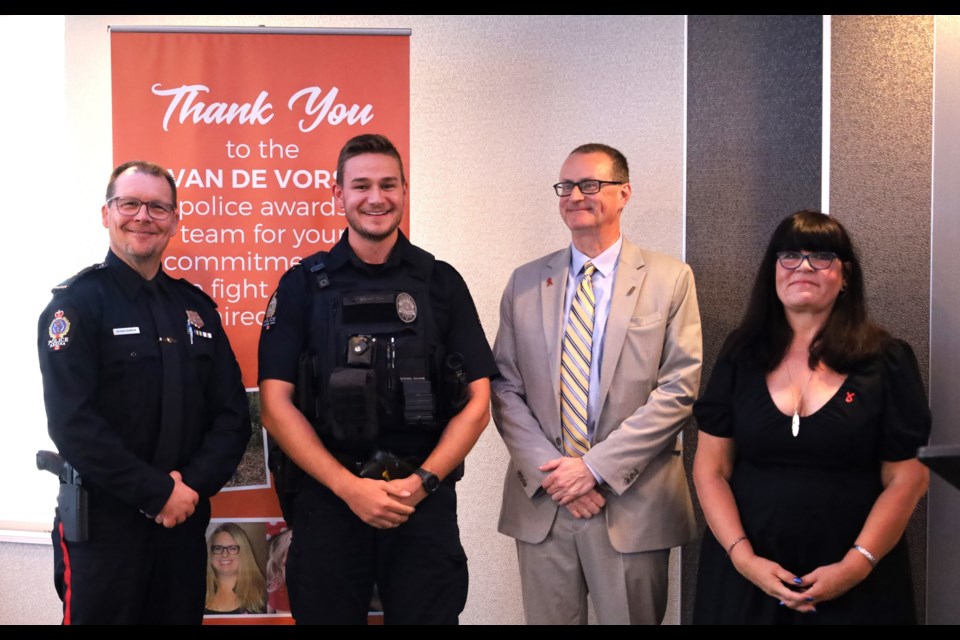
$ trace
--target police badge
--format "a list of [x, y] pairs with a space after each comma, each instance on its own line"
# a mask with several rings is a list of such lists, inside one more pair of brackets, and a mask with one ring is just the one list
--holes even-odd
[[63, 310], [57, 310], [54, 315], [54, 318], [50, 324], [48, 329], [48, 333], [51, 339], [47, 342], [50, 350], [57, 351], [67, 347], [70, 339], [67, 335], [70, 329], [71, 324]]
[[194, 335], [209, 339], [213, 337], [211, 333], [201, 330], [204, 325], [204, 321], [197, 311], [190, 310], [185, 310], [187, 317], [187, 330], [192, 345]]
[[397, 295], [396, 302], [396, 306], [398, 317], [405, 323], [412, 323], [417, 317], [417, 307], [415, 299], [408, 293], [402, 292]]
[[189, 324], [198, 329], [200, 329], [204, 326], [204, 322], [198, 312], [190, 310], [186, 310], [186, 314], [188, 319]]

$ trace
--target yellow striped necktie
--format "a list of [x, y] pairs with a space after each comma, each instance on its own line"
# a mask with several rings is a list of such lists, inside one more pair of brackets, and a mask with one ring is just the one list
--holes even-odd
[[589, 261], [583, 265], [583, 274], [570, 310], [563, 341], [561, 360], [561, 419], [564, 453], [572, 457], [582, 457], [590, 448], [587, 421], [595, 306], [595, 301], [591, 277], [597, 268]]

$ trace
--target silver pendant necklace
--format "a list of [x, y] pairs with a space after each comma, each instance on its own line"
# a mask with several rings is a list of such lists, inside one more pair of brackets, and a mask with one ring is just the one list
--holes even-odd
[[[795, 404], [791, 422], [791, 430], [793, 437], [797, 437], [799, 433], [800, 423], [800, 410], [802, 406], [803, 395], [807, 387], [819, 368], [819, 364], [810, 374], [807, 381], [801, 389], [799, 393], [795, 398]], [[787, 367], [788, 377], [790, 381], [791, 391], [794, 387], [792, 374], [788, 362]]]

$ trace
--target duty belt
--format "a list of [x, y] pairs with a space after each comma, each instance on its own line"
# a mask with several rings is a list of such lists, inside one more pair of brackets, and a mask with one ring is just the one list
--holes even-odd
[[423, 460], [415, 457], [400, 457], [385, 451], [379, 450], [366, 460], [351, 456], [334, 454], [335, 458], [346, 468], [360, 478], [378, 479], [387, 481], [409, 477], [421, 464]]
[[[423, 459], [416, 457], [400, 457], [386, 451], [378, 450], [369, 458], [365, 460], [357, 457], [341, 454], [333, 454], [336, 460], [357, 477], [387, 481], [406, 478], [422, 465]], [[464, 466], [461, 462], [441, 483], [452, 485], [463, 478]]]

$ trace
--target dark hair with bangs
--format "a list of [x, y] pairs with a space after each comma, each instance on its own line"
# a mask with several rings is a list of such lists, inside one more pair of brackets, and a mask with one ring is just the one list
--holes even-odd
[[345, 163], [350, 159], [359, 155], [370, 154], [376, 154], [385, 155], [393, 158], [399, 163], [401, 181], [402, 185], [406, 185], [403, 163], [398, 151], [392, 142], [382, 134], [361, 134], [347, 141], [339, 152], [336, 170], [336, 182], [342, 189], [344, 182], [343, 176]]
[[836, 371], [845, 373], [864, 360], [881, 352], [889, 340], [887, 332], [870, 321], [867, 316], [862, 272], [859, 260], [847, 231], [835, 218], [820, 212], [805, 210], [791, 214], [777, 226], [762, 259], [747, 310], [741, 323], [731, 336], [727, 346], [735, 357], [748, 357], [754, 360], [767, 372], [772, 371], [783, 359], [793, 337], [793, 332], [786, 319], [783, 306], [776, 292], [776, 275], [777, 253], [781, 251], [833, 251], [842, 263], [846, 286], [837, 299], [825, 326], [815, 337], [810, 347], [809, 365], [812, 369], [821, 361]]

